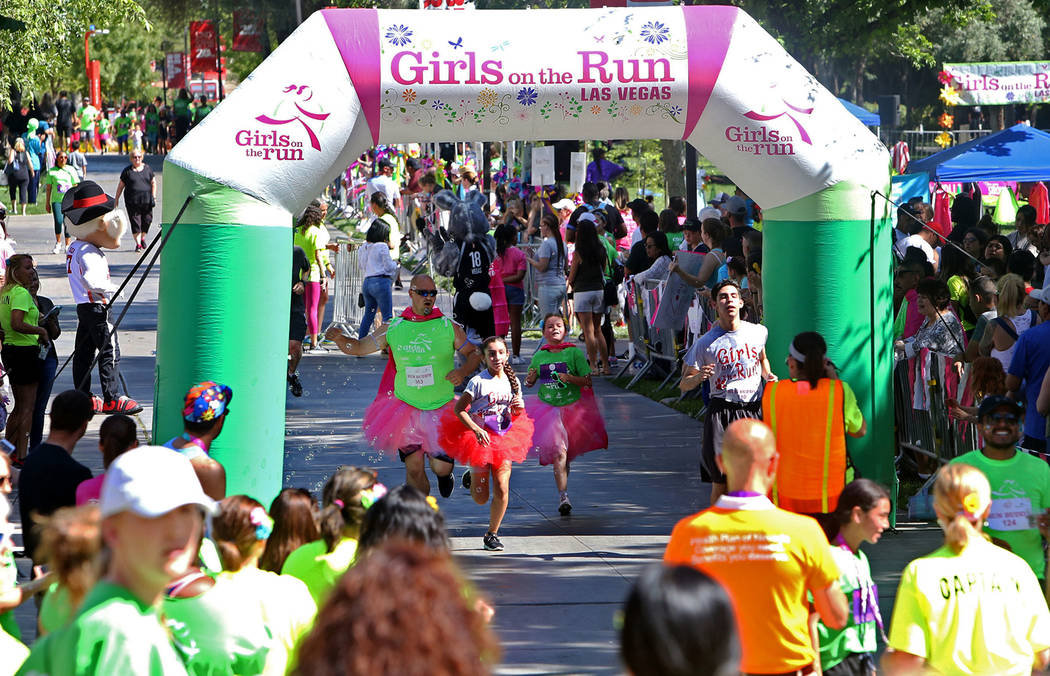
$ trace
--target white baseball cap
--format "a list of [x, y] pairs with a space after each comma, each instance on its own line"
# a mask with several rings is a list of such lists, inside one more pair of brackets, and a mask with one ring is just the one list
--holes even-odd
[[721, 213], [718, 208], [710, 207], [706, 207], [701, 209], [699, 213], [699, 220], [703, 221], [709, 218], [721, 219]]
[[216, 503], [205, 494], [189, 460], [174, 450], [159, 446], [140, 446], [117, 457], [107, 469], [100, 494], [100, 514], [104, 518], [127, 510], [145, 518], [156, 518], [185, 505], [193, 504], [198, 505], [211, 515], [216, 512]]
[[574, 210], [576, 206], [575, 202], [568, 198], [564, 198], [556, 202], [551, 205], [554, 210], [560, 210], [565, 209]]

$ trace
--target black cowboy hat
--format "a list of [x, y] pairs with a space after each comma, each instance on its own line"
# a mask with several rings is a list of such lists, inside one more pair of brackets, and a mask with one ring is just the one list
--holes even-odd
[[98, 184], [92, 181], [83, 181], [67, 191], [62, 201], [62, 213], [74, 225], [81, 225], [100, 217], [116, 208], [116, 200], [112, 197], [108, 196]]

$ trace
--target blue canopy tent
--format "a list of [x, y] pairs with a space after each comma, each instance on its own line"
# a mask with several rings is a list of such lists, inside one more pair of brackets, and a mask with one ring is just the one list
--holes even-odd
[[881, 123], [880, 115], [868, 111], [860, 106], [839, 97], [840, 103], [854, 116], [867, 126], [872, 127], [878, 127]]
[[1006, 180], [1025, 182], [1032, 182], [1050, 179], [1050, 133], [1019, 124], [1010, 128], [951, 147], [923, 159], [910, 162], [906, 174], [925, 172], [934, 180], [945, 181], [983, 181]]

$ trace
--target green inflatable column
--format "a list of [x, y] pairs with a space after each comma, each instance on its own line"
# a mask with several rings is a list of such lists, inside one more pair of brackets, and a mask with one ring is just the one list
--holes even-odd
[[867, 423], [867, 435], [859, 439], [848, 438], [848, 448], [860, 475], [886, 486], [896, 502], [895, 446], [892, 387], [892, 324], [891, 231], [884, 200], [878, 199], [875, 225], [872, 229], [870, 189], [845, 181], [791, 203], [764, 211], [763, 268], [765, 324], [771, 329], [766, 351], [772, 367], [782, 378], [787, 376], [785, 360], [791, 339], [802, 331], [818, 331], [827, 340], [829, 357], [838, 367], [840, 376], [852, 387]]
[[164, 172], [163, 230], [166, 236], [187, 195], [193, 196], [163, 251], [159, 298], [154, 419], [154, 443], [162, 443], [181, 433], [183, 399], [190, 386], [207, 379], [230, 385], [234, 394], [225, 429], [212, 448], [212, 455], [226, 467], [228, 495], [245, 493], [268, 505], [282, 487], [284, 449], [286, 370], [290, 301], [292, 218], [288, 212], [166, 162]]

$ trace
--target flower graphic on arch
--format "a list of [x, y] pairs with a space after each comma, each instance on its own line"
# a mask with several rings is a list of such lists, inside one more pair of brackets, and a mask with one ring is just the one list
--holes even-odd
[[644, 24], [640, 32], [640, 37], [646, 42], [653, 44], [659, 44], [664, 41], [668, 40], [669, 30], [663, 23], [656, 21], [651, 21]]
[[537, 100], [537, 93], [535, 89], [531, 87], [522, 87], [517, 94], [517, 100], [520, 105], [528, 107], [534, 105]]
[[637, 116], [642, 112], [642, 108], [639, 104], [635, 104], [631, 106], [629, 111], [632, 116]]
[[525, 110], [520, 110], [517, 114], [517, 118], [521, 121], [526, 121], [530, 119], [530, 114]]
[[387, 30], [385, 37], [393, 46], [401, 47], [410, 44], [412, 40], [413, 31], [407, 26], [403, 24], [392, 24]]
[[592, 107], [591, 105], [590, 111], [595, 115], [599, 115], [601, 112], [601, 107], [597, 105], [593, 105]]
[[430, 106], [435, 110], [442, 110], [445, 106], [444, 102], [440, 100], [434, 100]]
[[677, 117], [681, 115], [683, 111], [682, 107], [677, 105], [669, 107], [668, 111], [669, 115], [673, 117]]
[[408, 88], [402, 93], [402, 97], [405, 102], [411, 103], [415, 101], [417, 95], [414, 89]]
[[497, 102], [498, 96], [495, 90], [490, 88], [484, 88], [479, 93], [477, 99], [478, 105], [486, 107], [493, 105]]

